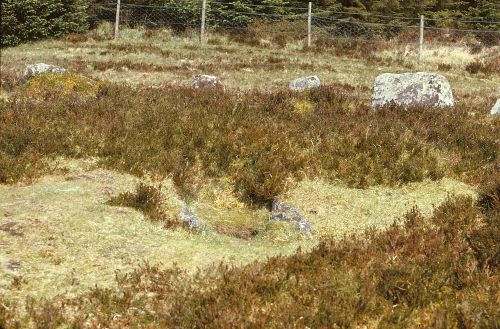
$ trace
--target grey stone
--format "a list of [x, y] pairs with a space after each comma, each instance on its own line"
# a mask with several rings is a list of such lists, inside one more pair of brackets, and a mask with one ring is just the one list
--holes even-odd
[[203, 228], [203, 224], [195, 213], [195, 212], [184, 206], [181, 210], [180, 214], [179, 218], [180, 217], [181, 221], [185, 222], [191, 229], [196, 230], [202, 230]]
[[312, 226], [309, 221], [304, 219], [298, 222], [296, 222], [297, 227], [298, 227], [300, 232], [304, 234], [311, 234], [312, 230]]
[[300, 209], [284, 203], [278, 201], [274, 201], [272, 205], [271, 219], [278, 221], [285, 221], [290, 223], [294, 225], [299, 229], [301, 233], [306, 234], [310, 234], [312, 230], [312, 227], [310, 223], [305, 217]]
[[24, 71], [23, 78], [25, 81], [31, 78], [40, 74], [46, 73], [50, 73], [59, 74], [66, 72], [66, 69], [56, 66], [42, 63], [38, 63], [36, 64], [30, 64], [26, 65]]
[[303, 220], [304, 216], [300, 209], [278, 201], [274, 201], [272, 205], [272, 209], [271, 218], [274, 220], [291, 222], [289, 221], [298, 221]]
[[419, 72], [413, 73], [395, 74], [387, 73], [380, 75], [375, 79], [372, 97], [372, 109], [376, 109], [387, 105], [393, 104], [405, 107], [416, 106], [441, 107], [454, 106], [454, 99], [451, 87], [448, 81], [444, 76], [434, 73]]
[[498, 98], [496, 103], [491, 110], [491, 112], [489, 112], [493, 115], [500, 115], [500, 98], [499, 100]]
[[320, 79], [316, 76], [310, 76], [306, 77], [302, 77], [289, 82], [289, 89], [293, 91], [299, 91], [301, 92], [307, 89], [316, 88], [321, 86], [321, 84]]
[[217, 77], [208, 75], [196, 75], [194, 81], [194, 88], [196, 89], [211, 88], [218, 88], [223, 87], [223, 86], [221, 82]]

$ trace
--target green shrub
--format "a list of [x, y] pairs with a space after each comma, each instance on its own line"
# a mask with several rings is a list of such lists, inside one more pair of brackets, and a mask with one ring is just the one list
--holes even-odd
[[14, 46], [23, 42], [37, 40], [54, 37], [59, 37], [69, 33], [80, 33], [84, 32], [88, 29], [87, 14], [88, 1], [84, 0], [4, 0], [1, 5], [2, 11], [2, 17], [1, 28], [2, 32], [1, 41], [2, 47], [9, 46]]

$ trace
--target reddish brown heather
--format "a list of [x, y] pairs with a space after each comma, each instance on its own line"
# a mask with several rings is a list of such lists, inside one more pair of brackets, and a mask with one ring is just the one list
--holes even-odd
[[468, 64], [465, 68], [469, 73], [473, 74], [482, 73], [487, 76], [494, 76], [500, 74], [500, 56], [495, 56], [481, 60], [476, 60]]
[[[76, 157], [97, 156], [106, 167], [136, 174], [150, 173], [156, 176], [172, 175], [181, 194], [196, 196], [196, 181], [204, 177], [230, 177], [247, 201], [268, 202], [284, 191], [288, 177], [296, 180], [308, 175], [340, 180], [352, 187], [365, 187], [379, 184], [394, 185], [440, 178], [446, 175], [460, 178], [473, 183], [499, 172], [498, 145], [500, 122], [487, 116], [488, 104], [461, 104], [451, 109], [431, 109], [419, 108], [405, 111], [395, 107], [371, 113], [359, 96], [360, 91], [349, 86], [327, 86], [304, 94], [219, 91], [195, 91], [188, 88], [174, 87], [133, 89], [123, 86], [103, 85], [95, 98], [84, 98], [77, 94], [59, 95], [43, 94], [44, 100], [34, 101], [22, 94], [0, 104], [0, 182], [7, 183], [42, 174], [48, 170], [43, 161], [57, 156]], [[306, 113], [296, 113], [295, 108], [306, 108]]]
[[[500, 326], [500, 277], [498, 273], [500, 224], [498, 184], [492, 177], [500, 177], [498, 140], [500, 121], [487, 115], [488, 104], [459, 104], [454, 108], [441, 110], [420, 108], [407, 111], [391, 107], [372, 113], [357, 95], [360, 91], [348, 86], [327, 86], [304, 94], [219, 91], [197, 91], [176, 87], [131, 89], [123, 86], [105, 85], [95, 98], [81, 97], [75, 93], [56, 97], [48, 93], [36, 102], [21, 94], [0, 104], [0, 182], [7, 183], [43, 174], [50, 170], [46, 160], [56, 157], [99, 157], [106, 167], [137, 174], [172, 175], [179, 190], [184, 196], [196, 196], [200, 178], [230, 177], [249, 202], [268, 202], [286, 189], [286, 178], [299, 179], [307, 175], [340, 180], [351, 186], [362, 187], [378, 184], [392, 185], [450, 176], [481, 185], [482, 194], [477, 203], [467, 198], [452, 199], [440, 206], [430, 220], [426, 220], [415, 210], [384, 232], [370, 231], [364, 236], [325, 241], [312, 251], [233, 268], [224, 265], [190, 276], [178, 269], [163, 270], [146, 265], [133, 273], [117, 277], [118, 290], [96, 288], [76, 298], [28, 302], [27, 315], [21, 319], [14, 305], [5, 297], [0, 298], [0, 328], [22, 328], [30, 324], [37, 328], [71, 327], [146, 328], [296, 327], [301, 328], [360, 327], [405, 328], [492, 328]], [[115, 203], [136, 207], [155, 220], [165, 220], [158, 211], [159, 196], [156, 190], [143, 185], [134, 193], [119, 196]], [[298, 106], [308, 111], [294, 111]]]

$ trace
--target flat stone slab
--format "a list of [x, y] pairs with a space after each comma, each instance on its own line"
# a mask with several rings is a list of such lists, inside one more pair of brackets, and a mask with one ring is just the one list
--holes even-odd
[[224, 86], [221, 82], [218, 77], [209, 75], [196, 75], [194, 79], [194, 85], [193, 85], [195, 89], [212, 88], [219, 88]]
[[66, 69], [56, 66], [43, 63], [38, 63], [36, 64], [30, 64], [26, 65], [24, 71], [23, 78], [25, 81], [31, 78], [40, 74], [46, 73], [50, 73], [59, 74], [66, 72]]
[[302, 234], [311, 234], [312, 232], [312, 226], [308, 220], [303, 219], [302, 221], [296, 222], [296, 224], [299, 230]]
[[381, 107], [393, 104], [405, 107], [420, 106], [431, 107], [448, 107], [454, 105], [454, 99], [451, 87], [448, 81], [444, 76], [434, 73], [419, 72], [417, 73], [411, 73], [395, 74], [387, 73], [380, 75], [375, 79], [372, 97], [372, 109], [374, 110]]
[[186, 207], [182, 207], [181, 211], [179, 216], [181, 220], [182, 221], [188, 225], [190, 229], [197, 230], [202, 230], [203, 228], [203, 224], [195, 213], [195, 212]]
[[301, 210], [297, 208], [284, 203], [279, 201], [274, 201], [272, 205], [272, 209], [271, 218], [274, 220], [291, 222], [289, 221], [298, 221], [303, 220], [304, 216]]
[[306, 77], [303, 77], [290, 81], [289, 85], [289, 89], [293, 91], [297, 91], [301, 92], [306, 90], [309, 89], [320, 87], [321, 85], [320, 79], [316, 76], [310, 76]]
[[278, 221], [285, 221], [296, 225], [300, 232], [304, 234], [310, 234], [312, 230], [312, 226], [308, 220], [306, 219], [301, 210], [297, 208], [279, 201], [274, 201], [272, 205], [271, 219]]

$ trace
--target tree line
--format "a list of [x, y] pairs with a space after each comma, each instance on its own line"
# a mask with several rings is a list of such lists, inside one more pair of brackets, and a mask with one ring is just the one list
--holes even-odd
[[[422, 14], [431, 19], [428, 24], [439, 27], [500, 30], [500, 13], [500, 5], [497, 0], [313, 0], [314, 11], [325, 17], [332, 16], [355, 20], [383, 21], [385, 23], [401, 23], [401, 17], [417, 17]], [[1, 47], [18, 45], [23, 42], [62, 36], [69, 33], [82, 33], [93, 27], [93, 24], [103, 18], [110, 18], [115, 1], [109, 0], [3, 0], [1, 6]], [[277, 14], [281, 15], [296, 14], [307, 7], [309, 0], [208, 0], [210, 8], [231, 11], [220, 17], [220, 21], [229, 25], [233, 23], [245, 24], [249, 22], [249, 14]], [[201, 2], [196, 0], [122, 0], [122, 2], [132, 4], [176, 7], [171, 14], [181, 18], [184, 13], [179, 8], [198, 10]]]

